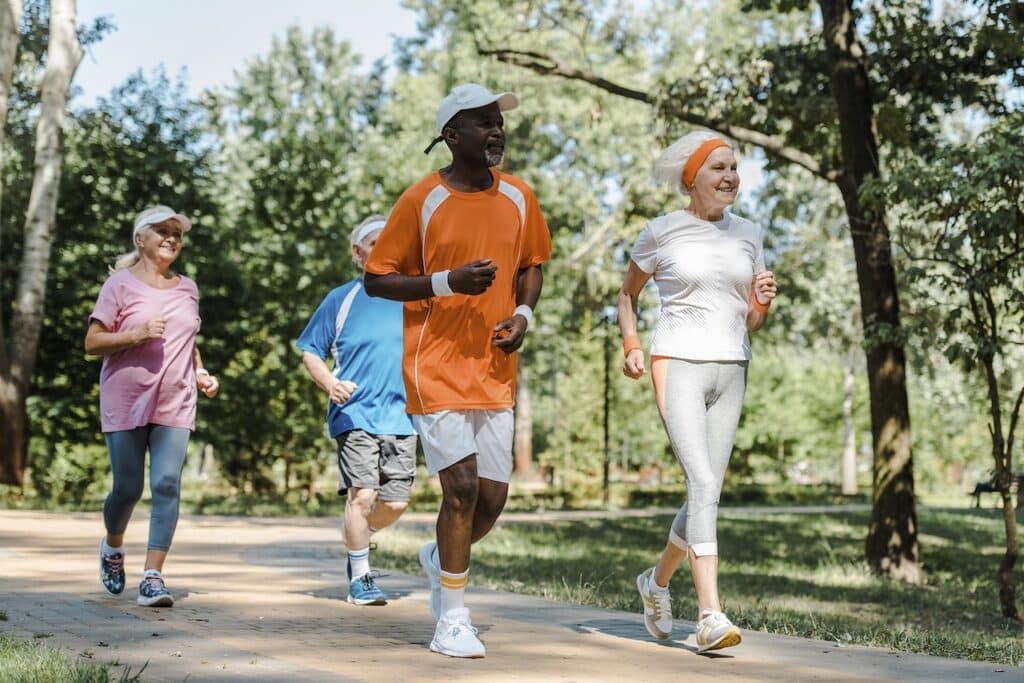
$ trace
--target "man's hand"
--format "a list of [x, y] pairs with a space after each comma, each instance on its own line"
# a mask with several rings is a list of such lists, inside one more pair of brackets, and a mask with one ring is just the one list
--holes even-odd
[[501, 321], [495, 327], [493, 331], [492, 343], [503, 351], [510, 354], [518, 350], [524, 341], [528, 325], [527, 319], [522, 314], [516, 314], [511, 317]]
[[480, 259], [464, 265], [449, 272], [448, 281], [451, 290], [456, 293], [471, 295], [478, 295], [487, 290], [494, 281], [497, 265], [492, 265], [491, 259]]
[[336, 380], [330, 389], [329, 394], [330, 400], [336, 404], [340, 405], [347, 401], [355, 390], [358, 388], [356, 384], [347, 380]]

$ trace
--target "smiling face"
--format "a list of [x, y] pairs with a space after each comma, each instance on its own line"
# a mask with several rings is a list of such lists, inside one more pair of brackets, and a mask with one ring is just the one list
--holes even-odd
[[464, 110], [458, 113], [444, 130], [443, 134], [453, 155], [469, 165], [490, 167], [499, 165], [503, 159], [505, 143], [504, 120], [497, 102], [476, 109]]
[[136, 235], [135, 240], [137, 246], [142, 257], [154, 263], [165, 267], [170, 265], [180, 253], [182, 248], [183, 232], [178, 222], [172, 219], [151, 225]]
[[719, 147], [711, 152], [695, 176], [690, 192], [693, 199], [699, 206], [716, 213], [735, 202], [740, 180], [737, 171], [737, 162], [732, 150], [727, 147]]

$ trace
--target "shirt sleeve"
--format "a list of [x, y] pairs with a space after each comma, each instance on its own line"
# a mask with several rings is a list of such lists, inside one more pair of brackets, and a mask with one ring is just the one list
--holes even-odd
[[525, 268], [539, 265], [550, 260], [552, 251], [550, 232], [535, 195], [530, 188], [525, 189], [526, 205], [524, 229], [524, 242], [520, 260], [519, 268]]
[[384, 229], [378, 239], [365, 266], [366, 272], [377, 275], [384, 275], [395, 273], [411, 276], [424, 275], [421, 260], [422, 245], [421, 243], [419, 209], [414, 199], [406, 192], [399, 199], [393, 208]]
[[755, 275], [763, 272], [767, 270], [765, 261], [763, 244], [764, 230], [759, 226], [755, 226], [754, 237], [754, 248], [753, 271]]
[[318, 355], [322, 360], [330, 356], [335, 339], [335, 321], [339, 311], [341, 297], [338, 291], [334, 290], [328, 294], [315, 311], [296, 342], [296, 345], [300, 350]]
[[95, 320], [101, 323], [109, 332], [114, 332], [118, 322], [121, 303], [118, 299], [116, 285], [112, 276], [102, 286], [93, 310], [89, 317], [89, 321]]
[[650, 222], [648, 222], [638, 236], [633, 246], [631, 253], [631, 259], [641, 271], [650, 274], [654, 273], [657, 268], [658, 252], [658, 245]]

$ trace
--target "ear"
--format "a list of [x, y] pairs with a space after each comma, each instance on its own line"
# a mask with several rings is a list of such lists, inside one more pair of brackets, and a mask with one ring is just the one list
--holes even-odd
[[445, 141], [450, 146], [454, 146], [458, 144], [459, 136], [454, 126], [449, 125], [444, 128], [441, 134]]

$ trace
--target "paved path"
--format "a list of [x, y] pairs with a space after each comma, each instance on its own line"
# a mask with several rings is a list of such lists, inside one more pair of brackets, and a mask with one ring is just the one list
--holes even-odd
[[[1024, 669], [968, 662], [747, 632], [742, 645], [717, 656], [695, 656], [690, 622], [677, 625], [677, 638], [659, 643], [648, 636], [637, 614], [573, 606], [501, 592], [470, 589], [469, 603], [488, 650], [486, 659], [469, 661], [445, 658], [426, 649], [434, 628], [426, 606], [426, 580], [417, 576], [391, 574], [381, 581], [396, 598], [386, 608], [348, 606], [337, 524], [316, 520], [204, 517], [183, 517], [176, 535], [171, 586], [179, 600], [173, 610], [136, 607], [134, 589], [141, 570], [142, 548], [129, 542], [129, 586], [121, 597], [110, 597], [98, 586], [96, 551], [101, 523], [99, 515], [0, 511], [0, 609], [7, 614], [0, 631], [61, 648], [71, 656], [130, 665], [135, 672], [148, 661], [143, 681], [373, 681], [405, 683], [437, 681], [653, 682], [828, 681], [1024, 681]], [[140, 539], [146, 526], [136, 518], [128, 538]]]

